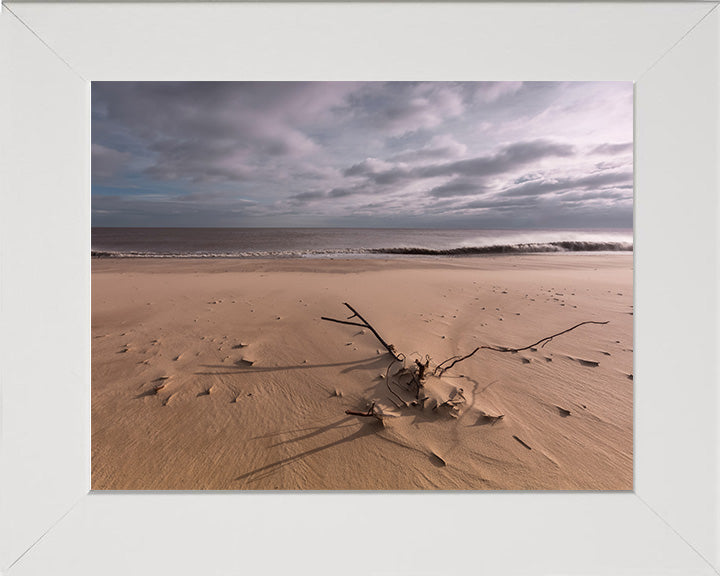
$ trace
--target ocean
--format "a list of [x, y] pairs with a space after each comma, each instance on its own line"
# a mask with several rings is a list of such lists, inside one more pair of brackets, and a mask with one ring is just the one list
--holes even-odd
[[92, 257], [233, 258], [362, 258], [404, 256], [477, 256], [495, 254], [603, 252], [627, 252], [633, 250], [633, 231], [628, 229], [560, 230], [474, 230], [452, 229], [379, 229], [357, 228], [103, 228], [93, 227], [92, 232]]

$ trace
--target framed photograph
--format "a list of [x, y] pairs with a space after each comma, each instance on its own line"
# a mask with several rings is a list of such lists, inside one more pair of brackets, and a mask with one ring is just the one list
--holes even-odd
[[633, 294], [633, 87], [631, 82], [94, 82], [92, 86], [92, 490], [632, 490]]
[[[54, 3], [8, 2], [0, 12], [1, 146], [0, 274], [2, 445], [0, 516], [0, 569], [7, 574], [183, 573], [442, 574], [478, 571], [503, 574], [715, 574], [720, 568], [720, 499], [717, 368], [717, 157], [720, 120], [720, 14], [715, 3], [460, 4]], [[252, 134], [253, 149], [227, 145], [227, 126]], [[549, 272], [550, 251], [570, 252], [562, 273]], [[467, 236], [469, 218], [494, 231], [491, 237]], [[230, 237], [221, 226], [253, 226], [251, 237]], [[288, 389], [296, 381], [306, 387], [279, 399], [268, 392]], [[334, 278], [316, 282], [322, 266], [333, 267]], [[418, 305], [388, 322], [401, 303]], [[403, 297], [392, 283], [415, 281]], [[500, 372], [506, 381], [501, 393], [490, 389]], [[496, 355], [471, 366], [473, 353]], [[478, 269], [494, 281], [473, 284]], [[513, 261], [494, 253], [520, 251]], [[575, 221], [558, 215], [571, 206]], [[408, 228], [435, 231], [413, 237]]]

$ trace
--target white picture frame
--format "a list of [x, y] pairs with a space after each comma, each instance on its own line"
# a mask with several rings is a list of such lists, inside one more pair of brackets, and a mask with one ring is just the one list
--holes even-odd
[[[505, 574], [716, 574], [720, 572], [720, 447], [718, 219], [720, 128], [720, 13], [717, 2], [611, 3], [383, 3], [55, 3], [5, 2], [0, 13], [0, 398], [3, 420], [0, 453], [0, 573], [15, 576], [49, 574], [294, 574], [431, 575], [471, 573]], [[350, 492], [90, 493], [90, 82], [94, 80], [181, 80], [632, 80], [635, 84], [635, 476], [633, 492], [611, 493], [424, 492], [420, 493]]]

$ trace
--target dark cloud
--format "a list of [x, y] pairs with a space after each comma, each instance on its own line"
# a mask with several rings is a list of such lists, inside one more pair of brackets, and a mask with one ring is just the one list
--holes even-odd
[[542, 179], [542, 174], [538, 173], [531, 173], [520, 176], [513, 181], [514, 184], [522, 184], [524, 183]]
[[238, 151], [233, 142], [224, 139], [203, 141], [198, 138], [186, 141], [166, 139], [151, 144], [149, 148], [153, 152], [156, 159], [154, 163], [143, 171], [146, 175], [162, 180], [188, 180], [192, 182], [232, 181], [245, 181], [252, 172], [251, 167], [244, 165], [242, 152]]
[[310, 192], [305, 192], [297, 194], [291, 195], [290, 199], [302, 202], [316, 200], [328, 197], [325, 192], [312, 191]]
[[550, 157], [566, 157], [574, 155], [574, 147], [568, 144], [551, 142], [546, 140], [533, 140], [535, 141], [520, 142], [503, 147], [500, 151], [492, 155], [473, 158], [450, 163], [431, 166], [419, 170], [417, 174], [425, 177], [459, 175], [485, 177], [510, 172], [528, 164]]
[[487, 190], [486, 186], [474, 180], [456, 179], [442, 185], [437, 186], [430, 190], [428, 194], [433, 197], [439, 198], [476, 195], [485, 193]]
[[349, 188], [333, 188], [327, 195], [333, 198], [337, 198], [349, 196], [357, 193], [358, 191], [357, 189]]
[[344, 96], [352, 90], [352, 85], [345, 83], [322, 84], [318, 83], [160, 83], [93, 83], [93, 102], [99, 112], [94, 116], [93, 135], [104, 140], [120, 140], [125, 148], [135, 144], [145, 153], [150, 165], [144, 170], [149, 176], [169, 180], [186, 179], [193, 182], [221, 180], [243, 180], [260, 158], [265, 164], [269, 158], [301, 157], [318, 151], [320, 146], [304, 127], [330, 121], [329, 109], [343, 102]]

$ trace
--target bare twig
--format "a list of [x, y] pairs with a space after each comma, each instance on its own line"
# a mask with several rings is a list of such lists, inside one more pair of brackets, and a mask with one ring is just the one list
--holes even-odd
[[402, 406], [407, 406], [407, 403], [391, 388], [390, 384], [389, 371], [391, 367], [395, 362], [395, 360], [390, 362], [387, 368], [385, 378], [386, 385], [388, 389], [402, 404]]
[[[472, 352], [464, 356], [453, 356], [440, 363], [434, 370], [435, 375], [440, 375], [454, 366], [458, 363], [471, 357], [481, 349], [486, 349], [499, 352], [517, 352], [526, 350], [534, 347], [543, 342], [543, 346], [557, 336], [567, 333], [583, 325], [592, 324], [604, 325], [609, 323], [609, 321], [600, 322], [598, 321], [585, 321], [553, 335], [545, 337], [530, 345], [519, 348], [515, 348], [497, 347], [485, 345], [476, 347]], [[443, 366], [450, 361], [450, 365]]]
[[374, 400], [366, 412], [362, 412], [348, 409], [344, 413], [348, 415], [353, 415], [363, 417], [373, 417], [381, 421], [381, 417], [374, 411], [375, 403]]
[[417, 378], [421, 381], [425, 378], [425, 372], [429, 366], [430, 360], [429, 355], [426, 355], [426, 359], [425, 363], [423, 363], [417, 359], [415, 359], [415, 363], [418, 368]]
[[322, 320], [324, 320], [353, 326], [363, 327], [364, 328], [369, 327], [365, 324], [358, 323], [356, 322], [352, 322], [341, 320], [325, 317], [321, 317]]
[[433, 412], [440, 408], [447, 406], [453, 408], [465, 402], [466, 400], [463, 394], [463, 388], [458, 388], [455, 392], [451, 393], [448, 399], [440, 404], [436, 405], [433, 409]]
[[353, 312], [353, 315], [348, 318], [347, 320], [357, 317], [362, 323], [357, 323], [325, 317], [321, 317], [322, 320], [368, 328], [375, 336], [383, 346], [398, 362], [402, 362], [404, 358], [403, 356], [397, 353], [393, 345], [386, 342], [369, 322], [362, 317], [350, 304], [344, 303], [345, 306]]
[[517, 436], [513, 434], [513, 438], [526, 448], [529, 450], [532, 450], [532, 448], [526, 443]]

